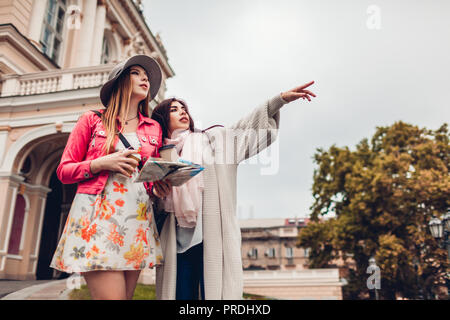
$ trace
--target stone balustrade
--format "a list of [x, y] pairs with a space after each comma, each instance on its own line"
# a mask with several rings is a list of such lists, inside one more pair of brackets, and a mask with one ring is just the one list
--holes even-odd
[[44, 94], [61, 91], [98, 87], [107, 81], [108, 75], [112, 67], [111, 65], [103, 65], [101, 66], [77, 68], [42, 72], [34, 73], [30, 73], [22, 75], [4, 75], [1, 79], [2, 82], [1, 97], [16, 96], [24, 96], [38, 94]]
[[338, 300], [342, 299], [342, 290], [341, 288], [343, 284], [340, 278], [338, 269], [306, 269], [304, 270], [278, 270], [270, 271], [266, 270], [250, 271], [244, 271], [244, 292], [251, 294], [259, 295], [279, 299], [288, 299], [292, 300], [303, 299], [327, 299]]
[[331, 268], [329, 269], [316, 269], [294, 270], [275, 270], [271, 271], [267, 270], [249, 271], [244, 271], [244, 278], [246, 281], [263, 280], [272, 280], [276, 281], [287, 280], [291, 281], [294, 280], [308, 281], [321, 282], [339, 282], [339, 273], [338, 269]]

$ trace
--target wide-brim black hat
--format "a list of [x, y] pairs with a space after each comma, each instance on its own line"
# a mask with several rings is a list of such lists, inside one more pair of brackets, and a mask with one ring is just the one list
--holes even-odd
[[148, 75], [148, 79], [150, 84], [150, 100], [155, 98], [160, 88], [162, 80], [162, 72], [160, 67], [156, 60], [146, 55], [135, 55], [124, 61], [116, 65], [111, 71], [108, 77], [108, 81], [103, 85], [100, 91], [100, 98], [102, 103], [106, 108], [112, 93], [115, 84], [120, 75], [129, 67], [134, 65], [138, 65], [145, 69]]

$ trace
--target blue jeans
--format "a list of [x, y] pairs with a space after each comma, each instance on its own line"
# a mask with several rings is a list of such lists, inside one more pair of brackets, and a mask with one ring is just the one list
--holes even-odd
[[[184, 252], [177, 254], [177, 273], [176, 296], [176, 300], [204, 300], [204, 296], [203, 255], [203, 243], [200, 243]], [[199, 297], [199, 292], [200, 290], [201, 297]]]

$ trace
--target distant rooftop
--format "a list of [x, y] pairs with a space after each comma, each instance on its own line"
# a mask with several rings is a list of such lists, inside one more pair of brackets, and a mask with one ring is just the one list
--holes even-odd
[[240, 228], [242, 229], [265, 228], [272, 228], [288, 226], [305, 226], [309, 222], [309, 218], [270, 218], [268, 219], [251, 219], [239, 220]]

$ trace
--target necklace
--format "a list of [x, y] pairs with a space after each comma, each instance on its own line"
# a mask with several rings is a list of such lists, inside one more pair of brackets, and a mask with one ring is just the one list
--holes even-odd
[[134, 118], [128, 119], [125, 121], [125, 125], [128, 125], [128, 121], [132, 120], [137, 118], [138, 117], [137, 114]]

